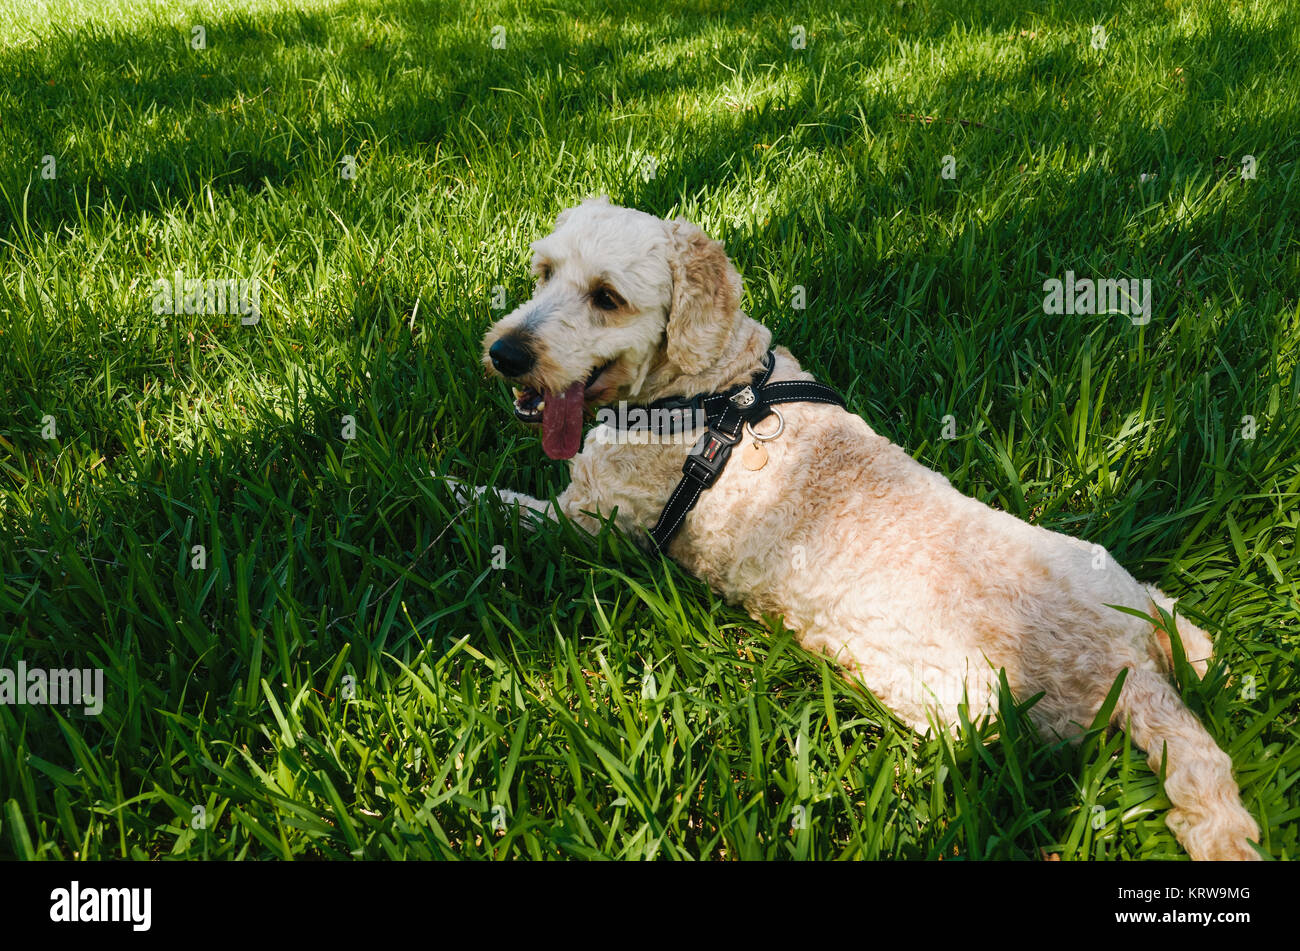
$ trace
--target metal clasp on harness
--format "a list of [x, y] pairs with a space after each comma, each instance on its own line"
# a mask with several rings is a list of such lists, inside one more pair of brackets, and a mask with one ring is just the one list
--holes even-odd
[[775, 439], [783, 433], [785, 426], [785, 422], [782, 414], [774, 407], [769, 407], [769, 412], [777, 417], [779, 425], [775, 431], [769, 434], [760, 434], [755, 431], [749, 422], [745, 422], [743, 428], [743, 433], [747, 434], [757, 442], [763, 442]]

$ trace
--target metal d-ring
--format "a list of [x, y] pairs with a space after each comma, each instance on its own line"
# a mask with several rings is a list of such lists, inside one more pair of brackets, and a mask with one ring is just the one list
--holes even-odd
[[768, 407], [769, 412], [777, 417], [779, 424], [775, 432], [768, 434], [760, 434], [755, 431], [749, 422], [744, 423], [744, 431], [751, 437], [758, 442], [769, 441], [778, 437], [784, 432], [785, 422], [783, 416], [775, 407]]

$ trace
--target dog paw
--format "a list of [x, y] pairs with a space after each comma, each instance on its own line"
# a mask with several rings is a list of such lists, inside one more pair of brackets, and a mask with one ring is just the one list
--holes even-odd
[[1230, 802], [1210, 811], [1200, 811], [1194, 816], [1185, 809], [1172, 808], [1166, 820], [1170, 828], [1185, 846], [1191, 858], [1195, 860], [1224, 861], [1261, 861], [1261, 856], [1253, 844], [1261, 839], [1259, 826], [1251, 815], [1239, 804]]
[[430, 470], [430, 475], [436, 478], [440, 478], [448, 487], [453, 497], [458, 504], [464, 506], [472, 504], [482, 497], [489, 489], [484, 486], [474, 486], [450, 476], [439, 476]]

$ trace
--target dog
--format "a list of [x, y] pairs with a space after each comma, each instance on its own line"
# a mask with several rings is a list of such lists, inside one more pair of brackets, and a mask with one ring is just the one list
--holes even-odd
[[[1101, 547], [1033, 525], [964, 495], [853, 414], [828, 400], [783, 404], [779, 437], [769, 422], [743, 432], [763, 464], [728, 460], [662, 550], [756, 620], [778, 615], [806, 649], [828, 655], [918, 732], [954, 728], [961, 702], [972, 712], [995, 710], [1001, 670], [1014, 697], [1042, 696], [1029, 710], [1040, 730], [1078, 740], [1123, 675], [1111, 721], [1145, 751], [1172, 804], [1166, 822], [1193, 859], [1258, 859], [1259, 826], [1242, 804], [1229, 759], [1182, 701], [1170, 679], [1175, 650], [1167, 629], [1175, 603], [1157, 588], [1138, 582]], [[665, 221], [599, 197], [560, 212], [552, 233], [532, 244], [533, 298], [491, 326], [483, 338], [484, 366], [514, 384], [516, 417], [540, 427], [544, 452], [570, 461], [571, 481], [553, 502], [481, 486], [471, 494], [518, 506], [534, 526], [562, 515], [594, 534], [608, 520], [647, 549], [656, 549], [650, 530], [684, 481], [683, 466], [700, 447], [652, 433], [624, 439], [610, 422], [595, 426], [581, 446], [585, 417], [603, 407], [737, 392], [766, 368], [772, 381], [813, 380], [785, 347], [772, 348], [770, 330], [741, 312], [742, 281], [721, 244], [685, 220]], [[1180, 617], [1174, 629], [1194, 670], [1204, 676], [1213, 647], [1207, 634]]]

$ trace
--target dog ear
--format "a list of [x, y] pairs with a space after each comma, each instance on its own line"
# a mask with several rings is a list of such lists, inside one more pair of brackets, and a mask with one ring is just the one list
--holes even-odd
[[666, 330], [667, 357], [687, 375], [696, 375], [711, 366], [733, 331], [737, 321], [742, 289], [741, 278], [729, 259], [722, 244], [710, 238], [696, 226], [680, 218], [667, 224], [672, 247], [669, 257], [673, 280], [672, 303]]
[[558, 230], [573, 211], [578, 207], [589, 204], [599, 204], [610, 205], [610, 200], [608, 195], [601, 194], [584, 199], [579, 205], [562, 210], [556, 218], [553, 230]]

